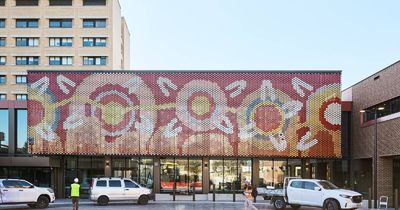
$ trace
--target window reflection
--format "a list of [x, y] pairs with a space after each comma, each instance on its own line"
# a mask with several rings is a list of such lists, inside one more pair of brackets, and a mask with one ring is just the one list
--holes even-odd
[[9, 139], [8, 133], [9, 128], [9, 124], [8, 120], [9, 116], [8, 110], [4, 109], [0, 109], [0, 119], [4, 119], [0, 124], [0, 153], [8, 153]]
[[18, 109], [16, 114], [17, 116], [17, 122], [16, 126], [17, 132], [16, 138], [17, 136], [17, 153], [24, 154], [28, 153], [28, 142], [27, 131], [28, 133], [27, 124], [27, 110]]
[[202, 159], [187, 159], [161, 158], [161, 169], [160, 173], [161, 185], [161, 192], [172, 192], [175, 184], [177, 193], [188, 194], [193, 192], [193, 186], [195, 186], [196, 192], [202, 192]]
[[286, 176], [287, 170], [287, 161], [285, 160], [260, 160], [260, 176], [259, 185], [263, 187], [268, 187], [266, 186], [277, 188], [282, 188], [283, 186], [284, 177]]
[[210, 191], [214, 190], [212, 187], [215, 183], [215, 192], [231, 192], [233, 189], [238, 190], [244, 189], [245, 180], [251, 182], [252, 171], [251, 167], [251, 160], [224, 159], [222, 160], [210, 160]]
[[113, 158], [112, 163], [112, 173], [114, 177], [120, 177], [132, 179], [132, 180], [145, 187], [152, 189], [153, 187], [153, 158], [143, 158], [133, 157], [131, 158]]

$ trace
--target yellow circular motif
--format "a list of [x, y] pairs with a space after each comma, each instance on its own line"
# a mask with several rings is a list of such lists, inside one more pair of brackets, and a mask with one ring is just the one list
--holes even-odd
[[191, 108], [193, 112], [197, 115], [201, 116], [206, 114], [210, 112], [210, 108], [211, 104], [208, 98], [204, 96], [197, 96], [193, 99]]

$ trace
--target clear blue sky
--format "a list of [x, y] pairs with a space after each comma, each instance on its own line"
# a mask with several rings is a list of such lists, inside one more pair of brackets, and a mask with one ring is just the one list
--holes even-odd
[[132, 69], [137, 70], [342, 70], [343, 88], [346, 88], [400, 59], [400, 0], [377, 1], [373, 0], [251, 0], [121, 0], [123, 14], [127, 19], [131, 34], [131, 43]]

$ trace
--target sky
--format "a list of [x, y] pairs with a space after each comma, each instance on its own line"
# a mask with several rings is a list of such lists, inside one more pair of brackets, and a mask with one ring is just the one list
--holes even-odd
[[131, 34], [131, 69], [136, 70], [342, 70], [342, 89], [347, 88], [395, 62], [400, 60], [400, 1], [396, 0], [377, 1], [373, 0], [264, 0], [121, 0], [122, 14], [126, 17]]

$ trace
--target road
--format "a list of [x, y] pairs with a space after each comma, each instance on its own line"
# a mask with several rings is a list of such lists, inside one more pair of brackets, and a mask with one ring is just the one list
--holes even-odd
[[[159, 203], [161, 202], [152, 202], [145, 206], [138, 205], [134, 203], [127, 203], [111, 204], [105, 207], [101, 207], [94, 204], [86, 203], [80, 205], [79, 210], [115, 210], [113, 209], [122, 210], [184, 210], [239, 210], [243, 210], [244, 208], [243, 204], [239, 202], [233, 203], [229, 202], [223, 203], [197, 202], [193, 203], [187, 202], [181, 202], [177, 203], [167, 202]], [[71, 206], [67, 203], [59, 203], [55, 204], [51, 204], [48, 210], [72, 210]], [[0, 206], [0, 209], [20, 210], [31, 209], [25, 205], [19, 205], [15, 206]], [[273, 206], [263, 203], [259, 203], [255, 206], [260, 210], [264, 210], [266, 209], [273, 210]], [[321, 210], [316, 208], [308, 208], [301, 208], [301, 210]], [[291, 208], [289, 207], [286, 209], [291, 210]]]

